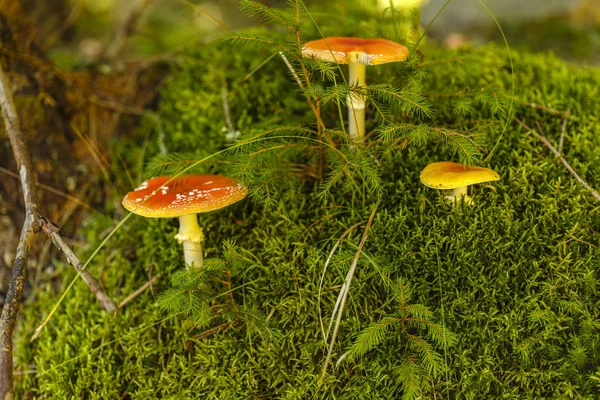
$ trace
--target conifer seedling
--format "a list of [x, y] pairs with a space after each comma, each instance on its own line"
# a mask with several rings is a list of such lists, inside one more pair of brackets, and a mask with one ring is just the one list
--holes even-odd
[[[330, 37], [307, 42], [302, 49], [303, 56], [315, 58], [324, 61], [340, 64], [349, 64], [349, 86], [365, 87], [366, 66], [382, 64], [393, 62], [405, 61], [408, 57], [409, 51], [405, 46], [386, 39], [368, 39], [348, 37]], [[347, 99], [349, 127], [349, 135], [353, 140], [364, 141], [365, 131], [365, 97], [351, 92]]]
[[472, 198], [467, 195], [467, 186], [480, 183], [499, 180], [500, 176], [494, 171], [484, 167], [470, 166], [448, 161], [432, 163], [426, 166], [422, 171], [420, 175], [421, 182], [426, 186], [437, 189], [453, 189], [453, 194], [444, 197], [455, 205], [458, 201], [463, 201], [467, 204], [474, 204]]
[[144, 182], [137, 188], [125, 196], [122, 202], [123, 206], [131, 212], [149, 218], [169, 218], [178, 217], [180, 224], [179, 232], [175, 237], [179, 243], [183, 243], [185, 264], [189, 267], [201, 268], [203, 264], [203, 255], [201, 243], [205, 239], [196, 214], [218, 210], [241, 200], [247, 195], [247, 188], [239, 182], [224, 176], [204, 174], [206, 175], [182, 175], [174, 179], [168, 176], [152, 178]]

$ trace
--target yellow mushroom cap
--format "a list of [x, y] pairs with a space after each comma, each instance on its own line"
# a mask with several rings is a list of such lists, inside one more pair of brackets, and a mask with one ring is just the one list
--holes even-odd
[[453, 162], [445, 161], [432, 163], [426, 166], [420, 174], [420, 180], [426, 186], [438, 189], [453, 189], [459, 187], [491, 181], [497, 181], [501, 177], [494, 171], [485, 167], [469, 166]]

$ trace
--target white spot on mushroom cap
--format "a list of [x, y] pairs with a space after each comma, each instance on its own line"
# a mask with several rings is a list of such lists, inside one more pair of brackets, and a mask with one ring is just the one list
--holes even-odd
[[147, 180], [143, 182], [133, 191], [138, 191], [147, 189], [148, 185], [148, 180]]

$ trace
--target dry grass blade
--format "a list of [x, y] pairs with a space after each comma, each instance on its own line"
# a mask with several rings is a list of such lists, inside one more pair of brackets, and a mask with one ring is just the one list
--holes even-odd
[[376, 204], [373, 208], [364, 231], [357, 251], [347, 275], [343, 286], [338, 297], [339, 307], [337, 311], [336, 321], [330, 342], [328, 348], [327, 356], [323, 365], [321, 375], [318, 381], [318, 385], [321, 386], [331, 359], [333, 350], [337, 336], [349, 290], [352, 279], [362, 252], [362, 249], [365, 243], [376, 212], [378, 204]]
[[[331, 326], [331, 322], [326, 333], [325, 331], [322, 318], [321, 307], [321, 297], [324, 280], [329, 265], [333, 256], [337, 250], [344, 238], [353, 230], [358, 226], [364, 223], [364, 221], [358, 223], [353, 225], [345, 231], [343, 235], [337, 240], [334, 246], [330, 252], [328, 257], [325, 263], [319, 284], [317, 303], [317, 308], [319, 317], [319, 321], [324, 341], [327, 341], [329, 330]], [[332, 314], [331, 320], [333, 322], [333, 317], [337, 309], [338, 303], [337, 301]]]

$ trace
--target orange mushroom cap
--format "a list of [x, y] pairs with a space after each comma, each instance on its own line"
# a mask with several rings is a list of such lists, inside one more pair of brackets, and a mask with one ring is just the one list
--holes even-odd
[[247, 188], [239, 182], [224, 176], [204, 174], [206, 175], [182, 175], [165, 184], [172, 178], [168, 176], [152, 178], [144, 182], [137, 188], [125, 196], [122, 202], [123, 206], [131, 212], [145, 217], [156, 218], [166, 218], [213, 211], [223, 208], [243, 199], [247, 194]]
[[326, 38], [307, 42], [303, 47], [302, 54], [308, 57], [312, 56], [321, 60], [341, 64], [349, 64], [358, 63], [368, 65], [374, 65], [407, 60], [409, 54], [409, 50], [405, 46], [389, 40], [383, 39], [366, 39], [350, 37], [330, 37]]

